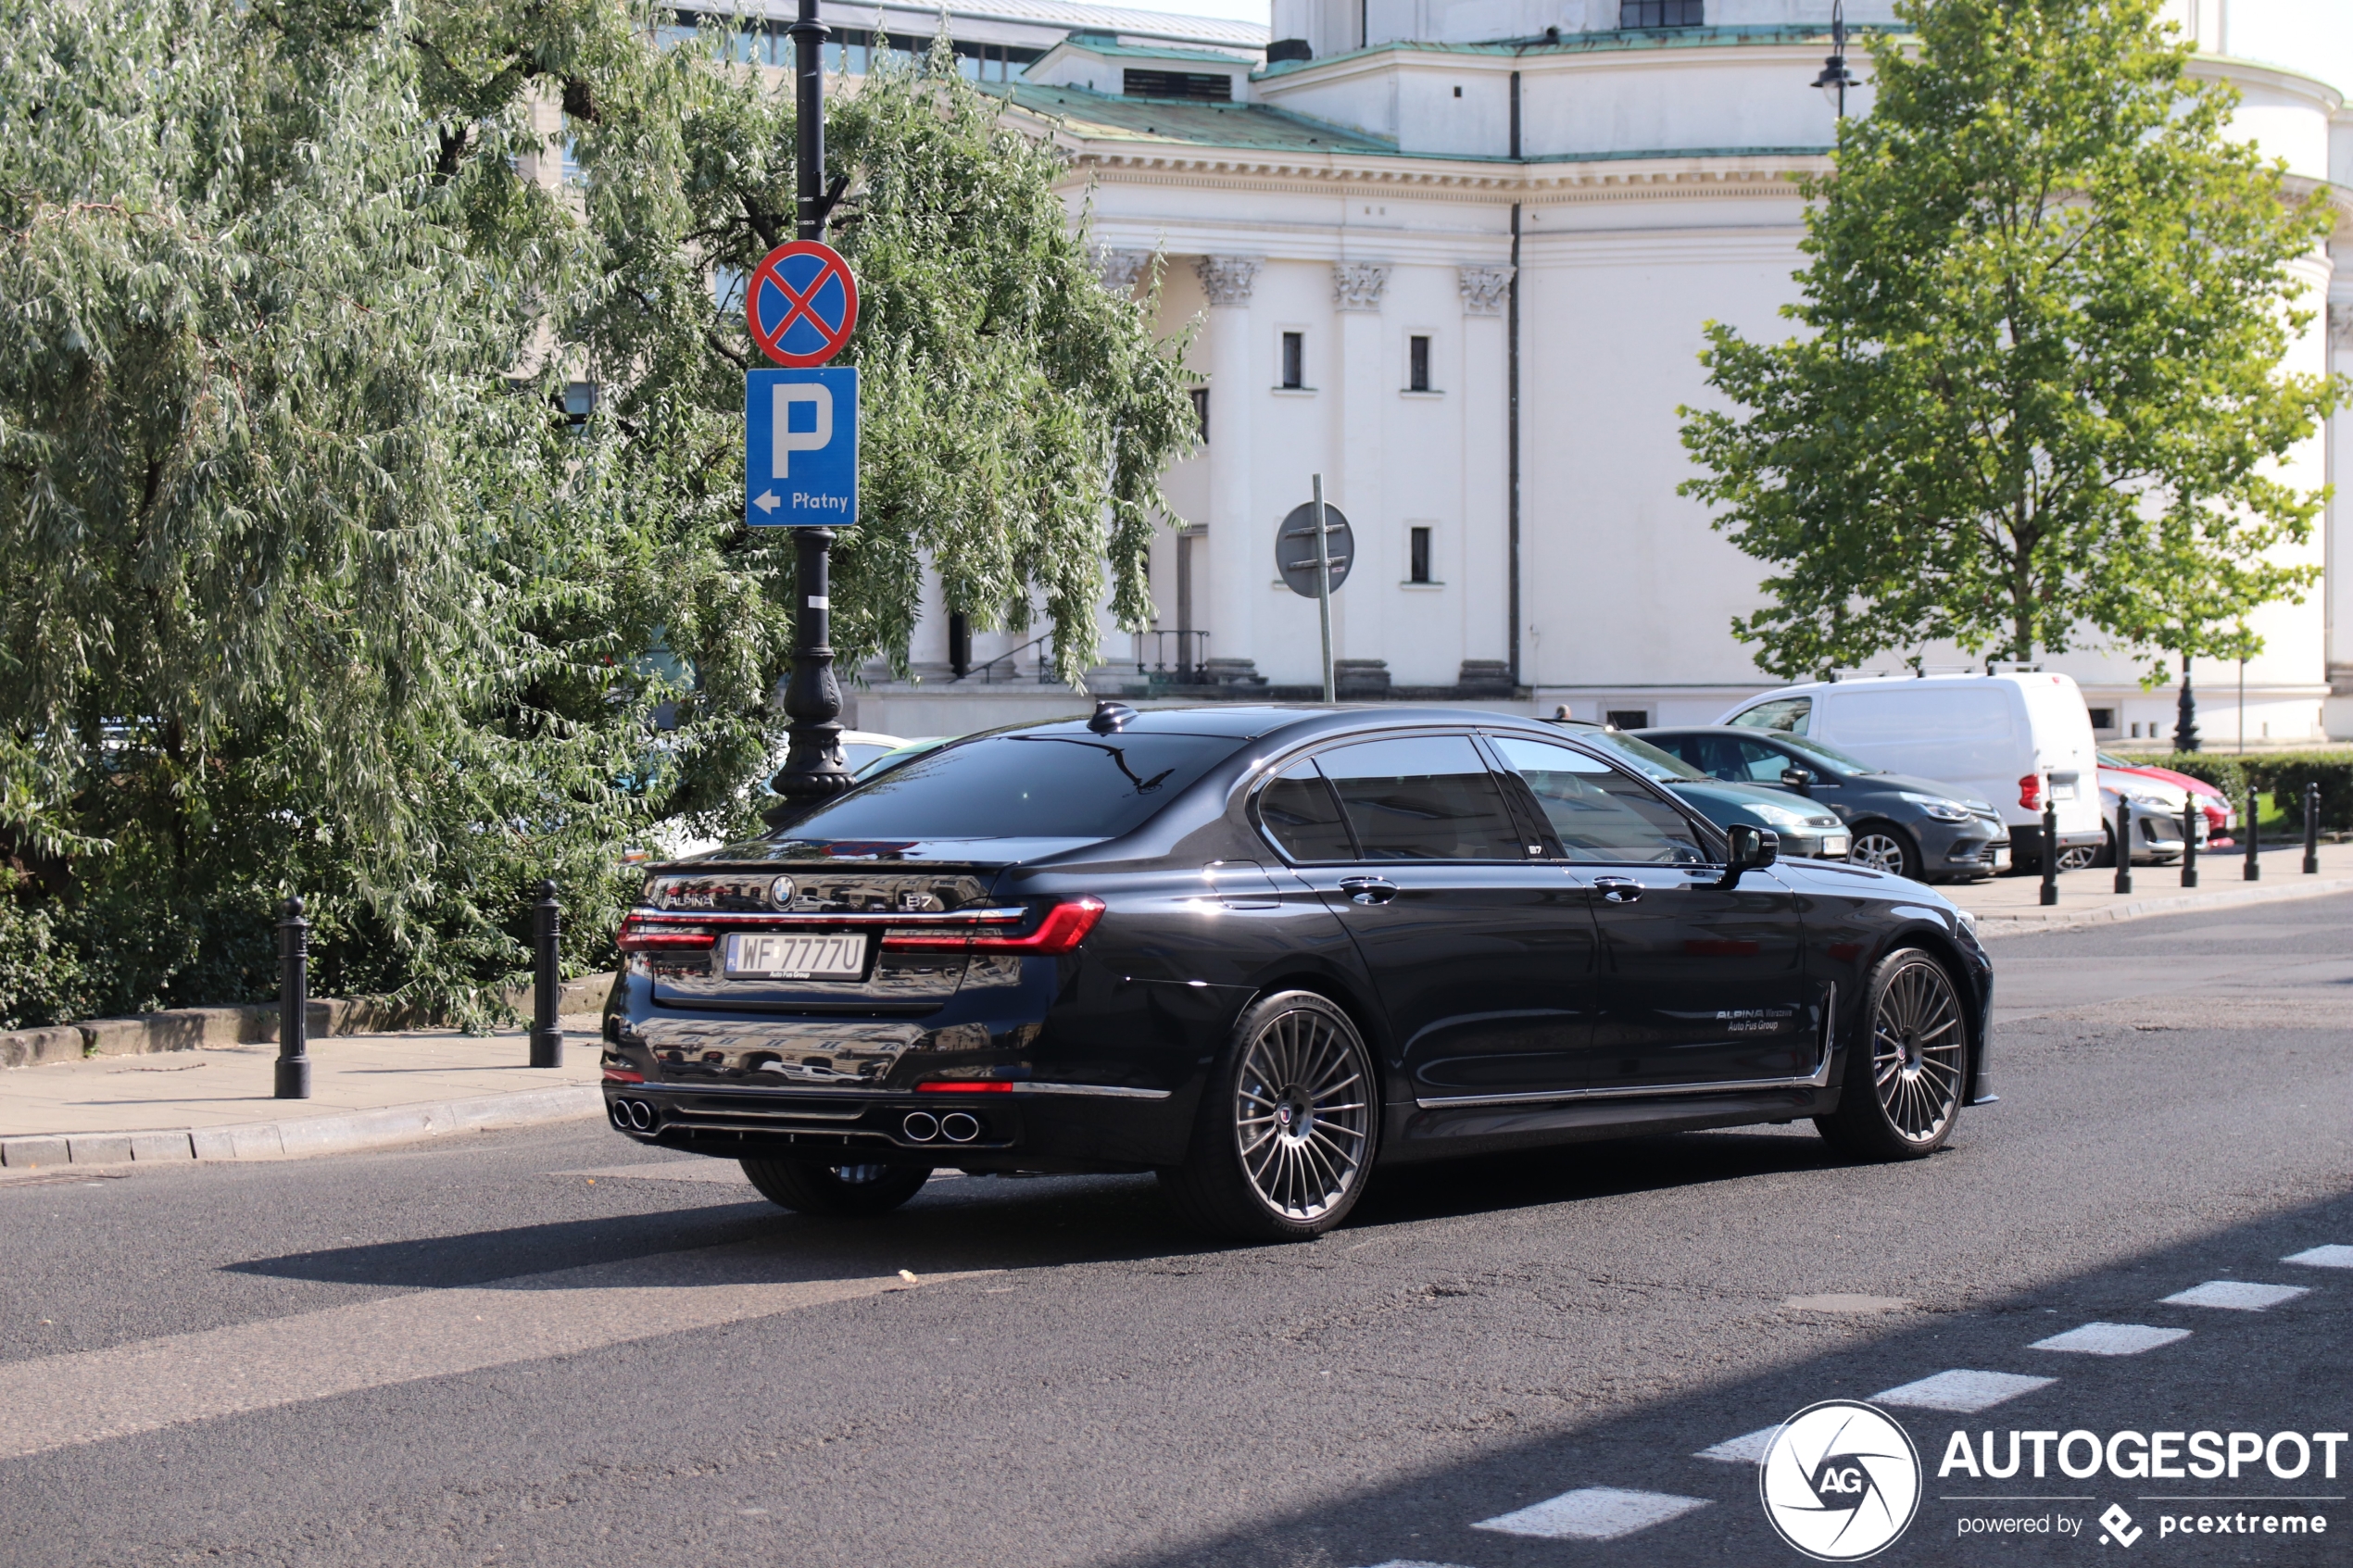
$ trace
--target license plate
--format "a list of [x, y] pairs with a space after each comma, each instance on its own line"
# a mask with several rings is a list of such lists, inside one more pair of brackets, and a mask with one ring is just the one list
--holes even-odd
[[796, 979], [859, 979], [864, 974], [866, 937], [860, 934], [803, 935], [785, 934], [737, 934], [728, 935], [724, 957], [725, 972], [731, 977]]
[[1993, 853], [1992, 865], [1996, 872], [2008, 870], [2011, 862], [2011, 850], [2009, 847], [2004, 846], [1994, 849]]
[[2052, 798], [2056, 801], [2073, 801], [2076, 797], [2076, 786], [2070, 784], [2055, 784], [2052, 787]]
[[1846, 834], [1826, 836], [1823, 840], [1821, 853], [1825, 858], [1841, 859], [1849, 854], [1850, 839]]

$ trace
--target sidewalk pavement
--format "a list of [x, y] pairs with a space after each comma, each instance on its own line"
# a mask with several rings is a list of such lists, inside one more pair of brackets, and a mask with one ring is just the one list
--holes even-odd
[[567, 1036], [562, 1067], [531, 1070], [526, 1030], [470, 1037], [448, 1029], [335, 1036], [311, 1040], [312, 1097], [305, 1101], [273, 1099], [275, 1044], [244, 1044], [125, 1057], [100, 1057], [0, 1073], [0, 1182], [32, 1169], [174, 1160], [269, 1158], [332, 1152], [405, 1142], [457, 1132], [601, 1115], [599, 1018], [577, 1013], [560, 1020]]
[[[275, 1045], [256, 1043], [83, 1060], [0, 1073], [0, 1183], [27, 1178], [36, 1170], [169, 1160], [283, 1158], [397, 1144], [469, 1130], [600, 1116], [598, 1017], [582, 1012], [562, 1019], [568, 1043], [561, 1069], [529, 1069], [527, 1036], [521, 1029], [473, 1038], [446, 1029], [313, 1038], [313, 1098], [304, 1102], [271, 1098]], [[2114, 895], [2111, 869], [2062, 873], [2058, 906], [2039, 906], [2039, 877], [2016, 876], [1940, 889], [1979, 917], [1981, 935], [1993, 938], [2208, 909], [2353, 892], [2353, 844], [2322, 846], [2320, 875], [2300, 874], [2301, 847], [2265, 851], [2259, 883], [2243, 881], [2244, 857], [2225, 851], [2200, 857], [2200, 887], [2183, 889], [2178, 867], [2135, 867], [2133, 895]]]
[[2133, 893], [2120, 896], [2113, 892], [2113, 867], [2062, 872], [2058, 878], [2059, 903], [2048, 908], [2039, 905], [2039, 875], [2005, 876], [1972, 884], [1941, 885], [1939, 891], [1978, 917], [1981, 937], [1994, 938], [2258, 902], [2272, 902], [2353, 891], [2353, 845], [2321, 845], [2318, 875], [2301, 873], [2302, 846], [2266, 848], [2259, 853], [2260, 881], [2244, 881], [2245, 852], [2228, 849], [2201, 853], [2197, 865], [2199, 887], [2183, 888], [2180, 865], [2133, 867]]

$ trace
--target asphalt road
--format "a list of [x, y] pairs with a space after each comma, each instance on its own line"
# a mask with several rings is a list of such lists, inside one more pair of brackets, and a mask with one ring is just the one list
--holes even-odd
[[[1998, 1106], [1970, 1111], [1948, 1152], [1905, 1167], [1843, 1166], [1804, 1126], [1652, 1139], [1385, 1175], [1349, 1224], [1314, 1246], [1254, 1250], [1203, 1246], [1173, 1224], [1150, 1178], [943, 1179], [885, 1222], [821, 1223], [774, 1210], [716, 1161], [661, 1160], [585, 1123], [401, 1152], [0, 1185], [0, 1564], [1031, 1565], [1521, 1565], [1801, 1562], [1768, 1527], [1754, 1460], [1693, 1457], [1830, 1399], [1868, 1399], [1946, 1372], [2003, 1374], [1931, 1386], [2002, 1401], [1970, 1413], [1885, 1401], [1924, 1461], [1916, 1518], [1876, 1562], [2353, 1562], [2353, 1446], [2337, 1446], [2332, 1479], [2309, 1435], [2353, 1430], [2353, 1270], [2281, 1260], [2353, 1240], [2352, 899], [2322, 899], [1999, 943]], [[2247, 1460], [2234, 1479], [1976, 1478], [1945, 1465], [1954, 1431], [1992, 1432], [1998, 1461], [2013, 1431], [2302, 1433], [2312, 1460], [2298, 1477]], [[2094, 1355], [2031, 1347], [2091, 1323], [2189, 1333], [2133, 1355]], [[2162, 1299], [2211, 1280], [2302, 1290], [2259, 1311]], [[2326, 1536], [2236, 1533], [2288, 1514], [2326, 1520]], [[1965, 1523], [2008, 1519], [2024, 1533], [1962, 1535]], [[2112, 1544], [2098, 1519], [2114, 1503], [2132, 1516]]]

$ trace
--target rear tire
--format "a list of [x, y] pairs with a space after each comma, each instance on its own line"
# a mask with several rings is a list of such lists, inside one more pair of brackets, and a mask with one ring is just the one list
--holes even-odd
[[1244, 1012], [1208, 1082], [1185, 1164], [1157, 1173], [1179, 1218], [1195, 1229], [1224, 1237], [1256, 1242], [1310, 1241], [1340, 1223], [1357, 1201], [1372, 1165], [1378, 1119], [1372, 1061], [1354, 1025], [1339, 1007], [1315, 992], [1289, 991], [1265, 997]]
[[816, 1160], [747, 1158], [739, 1161], [748, 1178], [763, 1196], [782, 1208], [814, 1215], [853, 1217], [880, 1215], [900, 1207], [924, 1186], [932, 1173], [929, 1166], [837, 1165]]
[[1849, 1043], [1840, 1107], [1831, 1115], [1814, 1118], [1817, 1130], [1837, 1150], [1854, 1159], [1881, 1161], [1918, 1159], [1932, 1153], [1948, 1140], [1957, 1120], [1968, 1065], [1968, 1028], [1958, 992], [1944, 964], [1922, 949], [1903, 947], [1875, 966], [1866, 994], [1867, 1035]]

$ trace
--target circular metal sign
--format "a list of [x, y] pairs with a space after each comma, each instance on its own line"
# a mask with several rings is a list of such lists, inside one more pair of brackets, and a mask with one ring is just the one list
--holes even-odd
[[842, 350], [857, 322], [858, 291], [845, 259], [830, 247], [815, 241], [793, 241], [770, 251], [751, 275], [746, 293], [747, 318], [751, 336], [768, 357], [786, 367], [803, 368], [825, 364]]
[[[1317, 562], [1314, 502], [1297, 506], [1283, 519], [1277, 538], [1277, 565], [1285, 583], [1296, 594], [1312, 599], [1317, 596]], [[1354, 557], [1353, 530], [1339, 508], [1327, 502], [1324, 507], [1331, 591], [1337, 593], [1351, 572]]]

